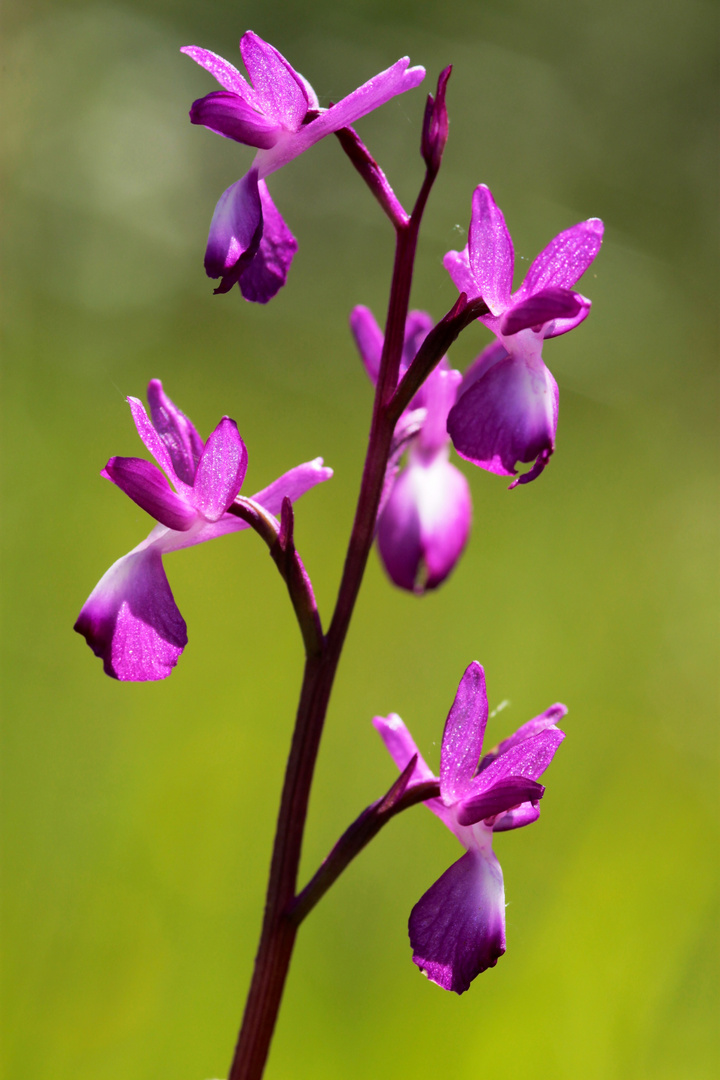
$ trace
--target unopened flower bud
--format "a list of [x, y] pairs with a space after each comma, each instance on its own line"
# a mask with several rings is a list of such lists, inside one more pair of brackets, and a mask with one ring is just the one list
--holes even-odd
[[422, 130], [421, 154], [429, 171], [436, 173], [439, 170], [443, 153], [448, 137], [449, 124], [445, 98], [446, 88], [452, 69], [451, 64], [441, 72], [438, 81], [436, 96], [428, 95]]

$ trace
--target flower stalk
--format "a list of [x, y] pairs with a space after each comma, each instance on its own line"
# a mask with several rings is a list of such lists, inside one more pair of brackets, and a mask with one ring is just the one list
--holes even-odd
[[243, 1020], [228, 1080], [259, 1080], [263, 1072], [293, 950], [298, 921], [291, 915], [295, 901], [301, 848], [313, 775], [327, 708], [340, 657], [372, 545], [379, 506], [396, 420], [391, 406], [397, 386], [420, 223], [438, 169], [426, 168], [425, 176], [411, 216], [406, 223], [396, 222], [396, 248], [385, 335], [367, 450], [356, 511], [334, 613], [319, 653], [307, 656], [294, 733], [287, 766], [273, 850], [262, 931]]

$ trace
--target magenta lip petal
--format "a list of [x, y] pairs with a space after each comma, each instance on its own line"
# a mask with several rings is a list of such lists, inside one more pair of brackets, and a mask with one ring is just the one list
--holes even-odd
[[553, 286], [537, 292], [516, 304], [503, 315], [500, 325], [500, 333], [504, 336], [511, 336], [525, 329], [539, 327], [554, 319], [576, 320], [583, 307], [582, 299], [580, 295], [569, 290]]
[[[543, 363], [539, 368], [513, 356], [509, 356], [493, 365], [461, 395], [448, 416], [448, 432], [458, 453], [464, 458], [489, 471], [505, 475], [514, 475], [516, 462], [530, 463], [543, 455], [542, 468], [553, 451], [557, 424], [557, 387], [554, 379]], [[520, 478], [525, 483], [529, 475]]]
[[371, 382], [375, 385], [379, 374], [382, 353], [384, 342], [384, 335], [370, 309], [362, 305], [357, 305], [352, 311], [350, 317], [350, 327], [359, 353]]
[[417, 903], [411, 913], [409, 923], [410, 942], [413, 949], [413, 962], [434, 982], [443, 988], [460, 994], [467, 990], [476, 976], [495, 964], [505, 951], [505, 925], [504, 888], [501, 868], [493, 853], [484, 854], [471, 849], [454, 863]]
[[205, 269], [210, 278], [223, 278], [219, 291], [228, 291], [237, 281], [246, 265], [255, 254], [260, 243], [263, 223], [261, 201], [258, 186], [258, 173], [252, 168], [246, 175], [227, 189], [219, 199], [211, 222], [205, 258]]
[[246, 473], [248, 457], [245, 445], [239, 434], [236, 422], [225, 416], [209, 436], [198, 465], [193, 492], [195, 506], [207, 521], [216, 522], [222, 517], [239, 492]]
[[540, 451], [537, 458], [532, 467], [527, 472], [516, 477], [511, 484], [508, 485], [508, 490], [512, 490], [519, 485], [523, 485], [533, 481], [540, 476], [547, 466], [554, 451], [554, 448], [546, 447]]
[[170, 674], [187, 642], [186, 625], [176, 605], [165, 574], [160, 553], [152, 547], [123, 556], [106, 573], [95, 588], [83, 607], [74, 628], [83, 635], [94, 653], [103, 660], [105, 673], [122, 681], [150, 681], [165, 678]]
[[195, 101], [190, 110], [190, 119], [193, 124], [204, 126], [216, 133], [245, 145], [257, 148], [268, 149], [275, 145], [282, 130], [279, 124], [267, 118], [236, 94], [226, 91], [217, 91]]
[[502, 212], [497, 206], [487, 185], [478, 185], [473, 195], [468, 247], [469, 265], [481, 296], [494, 315], [500, 315], [510, 303], [514, 265], [514, 249]]
[[461, 555], [468, 538], [472, 514], [472, 504], [467, 480], [441, 453], [427, 464], [412, 460], [395, 480], [379, 520], [377, 538], [380, 555], [388, 575], [397, 586], [419, 594], [439, 586], [451, 572]]
[[[453, 465], [443, 461], [434, 468], [433, 485], [426, 485], [420, 505], [424, 560], [427, 574], [425, 585], [426, 590], [434, 589], [444, 582], [459, 560], [467, 544], [472, 520], [472, 501], [468, 483], [463, 474]], [[444, 476], [444, 483], [438, 485], [438, 480]]]
[[488, 705], [484, 671], [480, 663], [472, 662], [464, 672], [445, 724], [442, 740], [440, 772], [441, 794], [445, 802], [456, 801], [468, 793], [478, 763], [488, 716]]
[[253, 32], [248, 30], [241, 39], [240, 48], [242, 58], [252, 81], [259, 107], [270, 117], [289, 131], [295, 131], [300, 127], [310, 105], [305, 80], [296, 72], [280, 52]]
[[197, 518], [194, 509], [179, 496], [173, 492], [167, 480], [156, 465], [143, 459], [116, 457], [112, 457], [100, 474], [113, 482], [138, 505], [159, 522], [169, 528], [178, 531], [187, 531]]
[[509, 354], [500, 341], [495, 340], [484, 349], [463, 374], [462, 382], [457, 394], [458, 398], [466, 393], [472, 385], [485, 375], [489, 370], [502, 360], [506, 359]]
[[468, 826], [503, 813], [528, 801], [536, 802], [542, 798], [545, 790], [543, 786], [528, 778], [512, 776], [500, 781], [488, 790], [464, 799], [459, 805], [457, 811], [457, 821], [462, 826]]
[[304, 463], [288, 471], [267, 487], [251, 497], [253, 500], [261, 505], [270, 513], [276, 515], [280, 513], [283, 500], [287, 496], [293, 503], [299, 498], [318, 484], [332, 478], [334, 472], [331, 468], [324, 466], [322, 456]]
[[256, 254], [240, 275], [238, 284], [245, 299], [252, 302], [265, 303], [272, 299], [286, 282], [290, 266], [298, 246], [297, 241], [287, 226], [269, 194], [265, 181], [259, 181], [259, 190], [263, 219], [263, 228], [262, 237]]
[[327, 135], [353, 123], [397, 95], [418, 86], [426, 74], [422, 67], [410, 68], [408, 57], [400, 60], [390, 68], [375, 76], [338, 103], [321, 112], [319, 117], [300, 128], [291, 139], [285, 140], [271, 151], [264, 153], [258, 163], [263, 177], [285, 165]]
[[571, 288], [587, 269], [597, 254], [601, 245], [604, 229], [603, 222], [595, 217], [572, 227], [558, 234], [536, 258], [531, 265], [520, 289], [514, 299], [520, 300], [549, 287]]
[[195, 46], [189, 46], [180, 48], [181, 53], [186, 54], [211, 74], [224, 89], [241, 97], [251, 104], [254, 102], [255, 96], [254, 92], [240, 72], [229, 62], [211, 51]]
[[176, 476], [191, 488], [193, 484], [198, 462], [203, 452], [204, 444], [199, 434], [190, 420], [172, 401], [165, 393], [160, 380], [153, 379], [148, 384], [147, 395], [152, 425], [169, 453]]
[[423, 564], [423, 550], [420, 519], [414, 487], [414, 472], [407, 468], [395, 479], [378, 522], [377, 540], [379, 553], [386, 571], [395, 585], [408, 591], [414, 591]]

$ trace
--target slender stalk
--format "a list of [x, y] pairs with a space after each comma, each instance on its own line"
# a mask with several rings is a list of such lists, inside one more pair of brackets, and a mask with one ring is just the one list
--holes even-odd
[[294, 546], [293, 526], [294, 522], [292, 503], [287, 496], [283, 501], [280, 525], [275, 517], [259, 504], [248, 498], [238, 496], [228, 509], [229, 513], [242, 519], [261, 536], [269, 548], [269, 552], [286, 583], [303, 639], [307, 656], [320, 656], [324, 642], [321, 622], [311, 583], [301, 559]]
[[363, 179], [392, 223], [394, 227], [405, 227], [409, 221], [408, 216], [389, 184], [384, 173], [353, 128], [347, 127], [339, 130], [335, 134], [347, 156]]
[[265, 1066], [294, 945], [297, 923], [290, 914], [295, 897], [303, 834], [313, 774], [333, 682], [370, 551], [395, 422], [388, 409], [397, 385], [419, 228], [436, 171], [428, 169], [410, 220], [396, 224], [396, 249], [384, 345], [358, 502], [334, 613], [327, 634], [316, 653], [307, 655], [298, 710], [281, 800], [268, 885], [263, 925], [243, 1021], [228, 1080], [260, 1080]]
[[298, 926], [350, 863], [392, 817], [410, 807], [439, 795], [439, 780], [424, 781], [407, 788], [408, 773], [412, 773], [417, 755], [412, 760], [409, 767], [397, 780], [386, 796], [367, 807], [342, 835], [315, 874], [297, 897], [289, 913], [289, 918]]

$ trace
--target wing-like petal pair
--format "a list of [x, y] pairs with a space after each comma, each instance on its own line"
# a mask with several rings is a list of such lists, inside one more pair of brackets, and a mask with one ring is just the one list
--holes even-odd
[[426, 74], [422, 67], [410, 67], [407, 57], [377, 75], [330, 108], [322, 110], [311, 86], [274, 47], [249, 30], [240, 40], [240, 52], [250, 78], [249, 83], [231, 63], [209, 51], [192, 45], [181, 50], [212, 74], [222, 88], [194, 102], [190, 112], [191, 122], [245, 145], [256, 147], [257, 153], [249, 173], [225, 191], [219, 200], [211, 223], [205, 261], [207, 275], [221, 280], [216, 292], [227, 292], [237, 283], [245, 299], [262, 303], [269, 301], [284, 284], [298, 244], [269, 196], [264, 178], [291, 161], [327, 135], [349, 125], [401, 93], [418, 86]]
[[[410, 916], [409, 929], [414, 961], [430, 979], [446, 989], [462, 994], [478, 974], [495, 964], [505, 950], [505, 909], [502, 870], [492, 850], [492, 833], [528, 825], [539, 817], [539, 802], [546, 789], [537, 781], [550, 763], [565, 734], [555, 724], [566, 714], [565, 706], [555, 705], [530, 721], [479, 761], [488, 715], [488, 706], [484, 671], [476, 661], [465, 670], [446, 722], [441, 746], [440, 797], [425, 802], [466, 848], [466, 854], [450, 867], [416, 904]], [[415, 755], [416, 762], [409, 786], [434, 778], [402, 720], [396, 714], [372, 720], [398, 768], [402, 771]]]
[[[414, 397], [398, 423], [396, 431], [397, 448], [396, 461], [390, 468], [386, 493], [378, 518], [378, 549], [384, 566], [393, 583], [419, 595], [441, 584], [453, 569], [463, 551], [468, 538], [472, 514], [471, 498], [466, 478], [449, 461], [448, 414], [455, 401], [461, 378], [460, 372], [450, 370], [443, 359]], [[359, 305], [352, 312], [350, 322], [358, 350], [371, 380], [376, 383], [379, 375], [384, 336], [370, 310]], [[400, 377], [405, 373], [434, 323], [431, 316], [421, 311], [410, 311], [406, 323]], [[405, 448], [407, 452], [407, 464], [397, 473], [397, 461]], [[412, 435], [403, 440], [402, 435], [411, 420]]]
[[[204, 444], [191, 422], [169, 399], [156, 379], [148, 387], [150, 418], [138, 398], [128, 399], [139, 435], [158, 465], [139, 459], [111, 458], [102, 473], [159, 522], [144, 542], [116, 562], [101, 579], [82, 608], [75, 626], [104, 664], [105, 673], [121, 680], [143, 681], [168, 677], [187, 642], [186, 626], [174, 600], [163, 565], [162, 555], [249, 527], [244, 521], [227, 511], [239, 493], [247, 468], [247, 452], [233, 419], [223, 418]], [[319, 458], [292, 469], [252, 498], [270, 513], [278, 514], [285, 496], [294, 501], [318, 483], [330, 478], [333, 472]]]
[[[481, 295], [491, 312], [480, 320], [497, 335], [497, 341], [486, 349], [467, 373], [448, 419], [448, 431], [459, 455], [492, 472], [517, 477], [510, 487], [533, 480], [542, 472], [554, 451], [558, 414], [557, 384], [542, 360], [542, 340], [570, 331], [587, 317], [592, 302], [572, 288], [593, 261], [601, 245], [604, 224], [594, 217], [560, 233], [534, 260], [519, 290], [513, 294], [514, 248], [503, 216], [487, 186], [481, 185], [474, 191], [468, 243], [465, 250], [448, 252], [443, 263], [457, 287], [472, 299]], [[529, 471], [517, 476], [517, 462], [533, 465]]]

